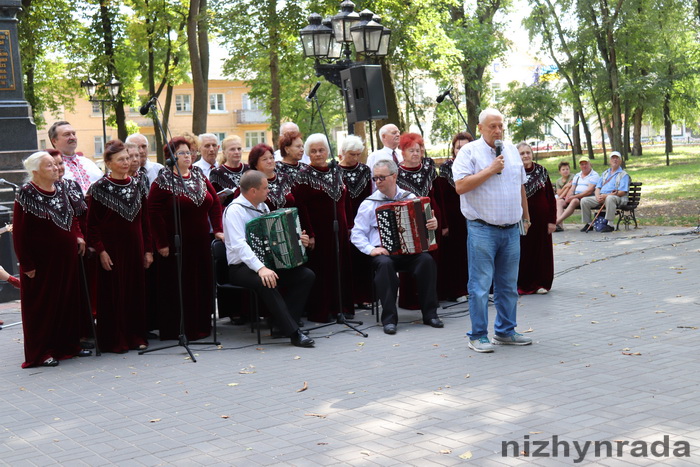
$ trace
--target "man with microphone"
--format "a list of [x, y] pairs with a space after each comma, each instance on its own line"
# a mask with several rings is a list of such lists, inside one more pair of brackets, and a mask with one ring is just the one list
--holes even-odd
[[515, 331], [518, 294], [517, 284], [520, 254], [520, 244], [518, 223], [522, 218], [526, 233], [530, 223], [526, 194], [523, 185], [526, 181], [526, 174], [518, 151], [513, 144], [502, 144], [504, 117], [497, 109], [487, 108], [480, 113], [478, 127], [481, 138], [462, 147], [453, 164], [453, 171], [456, 191], [460, 196], [461, 212], [467, 218], [468, 234], [467, 243], [469, 275], [468, 288], [472, 329], [469, 333], [469, 348], [478, 352], [493, 352], [494, 348], [488, 337], [488, 296], [492, 283], [494, 290], [494, 302], [497, 314], [494, 321], [495, 336], [492, 344], [511, 345], [528, 345], [533, 341]]

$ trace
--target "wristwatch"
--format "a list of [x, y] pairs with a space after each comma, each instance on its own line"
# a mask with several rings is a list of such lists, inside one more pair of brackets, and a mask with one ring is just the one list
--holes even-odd
[[528, 223], [526, 224], [531, 225], [531, 221], [528, 219], [523, 219], [523, 222]]

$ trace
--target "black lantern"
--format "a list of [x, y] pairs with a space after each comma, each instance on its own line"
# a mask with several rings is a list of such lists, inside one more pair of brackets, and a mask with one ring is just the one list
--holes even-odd
[[[376, 56], [383, 57], [388, 55], [391, 32], [392, 31], [384, 26], [381, 37], [378, 51], [376, 52]], [[375, 14], [372, 20], [381, 25], [381, 18]]]
[[357, 53], [375, 54], [379, 51], [381, 39], [384, 27], [373, 20], [374, 14], [369, 10], [363, 10], [360, 14], [361, 20], [359, 24], [351, 28], [352, 39]]
[[97, 85], [96, 84], [89, 76], [88, 79], [80, 82], [81, 87], [85, 88], [89, 98], [92, 102], [92, 100], [95, 94]]
[[[328, 54], [326, 58], [330, 60], [336, 60], [340, 58], [342, 53], [343, 44], [337, 41], [334, 35], [331, 35], [329, 49]], [[332, 20], [330, 17], [326, 17], [323, 21], [322, 24], [330, 29], [332, 26]]]
[[109, 83], [108, 83], [104, 86], [107, 87], [109, 93], [113, 99], [116, 99], [119, 93], [121, 85], [121, 83], [113, 77], [112, 78]]
[[360, 15], [354, 11], [355, 5], [352, 1], [346, 0], [341, 3], [341, 10], [339, 13], [332, 17], [332, 28], [337, 42], [344, 43], [350, 43], [353, 41], [351, 33], [351, 28], [360, 22]]
[[333, 35], [332, 31], [329, 27], [322, 25], [322, 16], [316, 13], [312, 13], [308, 18], [309, 24], [300, 31], [300, 36], [304, 51], [305, 57], [324, 58], [328, 56], [330, 45], [330, 41]]

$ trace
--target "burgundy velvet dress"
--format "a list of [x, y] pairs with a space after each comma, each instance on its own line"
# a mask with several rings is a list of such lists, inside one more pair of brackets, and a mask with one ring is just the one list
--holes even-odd
[[548, 233], [547, 223], [556, 223], [556, 205], [553, 188], [546, 169], [537, 163], [533, 163], [533, 167], [526, 169], [527, 181], [525, 186], [531, 223], [527, 235], [520, 237], [521, 249], [518, 282], [518, 292], [522, 295], [535, 293], [540, 287], [550, 291], [552, 285], [554, 272], [552, 235]]
[[[348, 191], [351, 208], [350, 212], [351, 220], [354, 220], [360, 205], [371, 193], [372, 188], [371, 179], [371, 169], [366, 165], [358, 162], [355, 166], [349, 167], [340, 166], [342, 177]], [[369, 256], [359, 251], [355, 246], [351, 244], [350, 249], [352, 268], [353, 302], [357, 304], [368, 303], [372, 301], [372, 273], [370, 260]]]
[[301, 161], [294, 165], [281, 161], [276, 161], [276, 171], [277, 173], [285, 176], [292, 183], [296, 180], [298, 173], [304, 168], [309, 166]]
[[[398, 171], [397, 185], [401, 188], [414, 194], [418, 197], [430, 197], [431, 207], [438, 222], [438, 228], [435, 232], [438, 249], [429, 253], [438, 264], [442, 240], [440, 231], [449, 226], [442, 214], [440, 205], [441, 193], [438, 187], [434, 182], [438, 177], [434, 161], [430, 158], [425, 157], [417, 168], [407, 168], [401, 164]], [[412, 310], [420, 310], [420, 303], [414, 278], [408, 273], [400, 272], [399, 307]]]
[[170, 170], [163, 170], [152, 184], [148, 198], [148, 208], [151, 230], [156, 250], [169, 246], [169, 257], [154, 253], [158, 263], [157, 307], [158, 325], [161, 340], [177, 339], [179, 335], [180, 311], [179, 304], [176, 253], [174, 242], [175, 227], [173, 217], [173, 192], [177, 195], [180, 208], [182, 235], [182, 291], [184, 307], [185, 334], [189, 340], [198, 340], [211, 334], [213, 294], [211, 252], [210, 222], [215, 234], [222, 232], [222, 215], [221, 206], [215, 190], [199, 168], [192, 167], [189, 176], [184, 177], [184, 190], [179, 177]]
[[[53, 193], [44, 191], [31, 183], [26, 184], [18, 191], [14, 207], [13, 228], [14, 247], [20, 265], [21, 287], [21, 308], [24, 336], [25, 360], [21, 367], [26, 368], [40, 365], [51, 356], [58, 361], [76, 356], [80, 350], [80, 322], [89, 322], [88, 310], [80, 307], [80, 279], [77, 249], [77, 239], [82, 235], [64, 184], [57, 182]], [[34, 278], [29, 278], [24, 272], [36, 270]]]
[[468, 270], [467, 261], [467, 231], [466, 220], [461, 212], [459, 195], [456, 193], [454, 180], [452, 171], [453, 159], [449, 159], [440, 166], [439, 176], [434, 182], [441, 195], [440, 206], [443, 217], [447, 223], [449, 231], [447, 236], [443, 236], [439, 249], [438, 274], [438, 296], [442, 299], [453, 299], [467, 295]]
[[[249, 164], [241, 163], [238, 168], [232, 168], [224, 164], [212, 169], [209, 176], [209, 180], [217, 193], [224, 189], [228, 188], [234, 191], [239, 187], [241, 178], [244, 172], [250, 169]], [[234, 198], [233, 194], [225, 198], [222, 204], [225, 208]]]
[[111, 271], [105, 270], [100, 264], [97, 277], [97, 337], [101, 350], [109, 352], [122, 353], [147, 344], [147, 329], [146, 308], [144, 254], [152, 251], [147, 212], [147, 194], [137, 178], [118, 180], [106, 176], [93, 184], [89, 190], [90, 203], [88, 214], [88, 244], [99, 254], [104, 251], [108, 253], [112, 262]]
[[[299, 171], [292, 190], [298, 209], [303, 212], [299, 215], [302, 227], [310, 237], [315, 239], [315, 249], [306, 251], [310, 261], [305, 265], [313, 270], [316, 276], [307, 307], [308, 311], [308, 318], [312, 321], [325, 323], [335, 319], [340, 311], [349, 315], [353, 315], [350, 250], [349, 230], [352, 226], [352, 220], [348, 221], [350, 205], [346, 189], [339, 174], [335, 178], [329, 168], [317, 168], [307, 165]], [[337, 200], [337, 214], [339, 229], [339, 242], [340, 270], [342, 297], [342, 311], [338, 308], [338, 271], [335, 250], [335, 234], [333, 230], [334, 209], [334, 200]]]

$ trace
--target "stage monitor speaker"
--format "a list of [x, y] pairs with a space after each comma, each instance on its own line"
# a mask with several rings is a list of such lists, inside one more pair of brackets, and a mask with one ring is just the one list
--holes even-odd
[[341, 71], [341, 80], [348, 122], [350, 124], [362, 121], [384, 119], [388, 118], [382, 75], [381, 66], [377, 65], [361, 65]]

